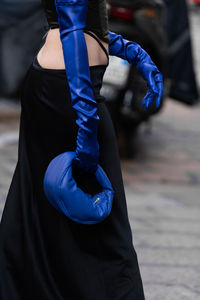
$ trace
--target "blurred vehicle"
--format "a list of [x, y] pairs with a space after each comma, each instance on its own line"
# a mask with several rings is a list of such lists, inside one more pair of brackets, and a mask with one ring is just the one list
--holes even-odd
[[31, 63], [41, 44], [41, 39], [45, 32], [46, 21], [40, 0], [1, 0], [0, 3], [0, 66], [0, 97], [19, 98], [21, 85], [23, 81], [25, 74]]
[[[132, 65], [125, 61], [115, 57], [110, 57], [110, 63], [105, 75], [103, 84], [102, 93], [105, 97], [107, 101], [107, 105], [111, 114], [118, 135], [121, 134], [127, 143], [127, 155], [130, 156], [133, 154], [131, 143], [132, 138], [139, 124], [147, 120], [159, 111], [161, 107], [157, 109], [154, 104], [147, 112], [141, 104], [142, 99], [146, 93], [146, 83], [138, 73], [134, 64]], [[120, 34], [127, 39], [138, 43], [147, 51], [162, 73], [164, 72], [166, 48], [164, 25], [164, 6], [163, 1], [159, 0], [109, 0], [109, 30]]]
[[200, 5], [200, 0], [190, 0], [189, 2], [199, 5]]

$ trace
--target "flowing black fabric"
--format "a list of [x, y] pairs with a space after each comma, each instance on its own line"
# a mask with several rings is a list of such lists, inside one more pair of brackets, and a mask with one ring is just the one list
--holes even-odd
[[[90, 67], [91, 79], [93, 84], [95, 97], [98, 101], [100, 120], [98, 138], [100, 146], [100, 164], [106, 172], [114, 188], [115, 194], [112, 211], [109, 217], [103, 222], [97, 225], [88, 226], [75, 223], [51, 206], [43, 192], [43, 179], [45, 171], [50, 161], [57, 155], [66, 151], [74, 151], [76, 146], [76, 139], [77, 127], [75, 123], [76, 116], [71, 106], [69, 88], [64, 70], [55, 70], [41, 69], [35, 63], [29, 70], [25, 80], [21, 100], [22, 109], [21, 118], [18, 161], [4, 209], [0, 229], [0, 300], [144, 300], [143, 289], [136, 254], [132, 244], [132, 236], [127, 214], [127, 210], [118, 152], [113, 126], [108, 112], [99, 93], [105, 68], [101, 66]], [[94, 178], [85, 175], [81, 180], [81, 184], [89, 189], [95, 189]]]

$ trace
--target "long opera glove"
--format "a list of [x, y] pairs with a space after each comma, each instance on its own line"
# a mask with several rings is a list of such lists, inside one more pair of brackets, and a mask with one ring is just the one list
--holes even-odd
[[122, 36], [112, 32], [109, 32], [110, 39], [109, 48], [109, 54], [112, 56], [116, 56], [126, 60], [130, 63], [135, 63], [137, 68], [144, 79], [146, 80], [148, 89], [146, 94], [142, 101], [142, 106], [144, 104], [146, 111], [150, 105], [155, 101], [157, 109], [160, 105], [163, 92], [163, 82], [162, 75], [156, 66], [151, 59], [147, 52], [143, 49], [142, 49], [140, 45], [134, 42], [125, 39], [124, 40]]
[[78, 130], [76, 148], [76, 155], [73, 161], [74, 165], [86, 172], [95, 172], [97, 167], [99, 156], [99, 147], [97, 139], [97, 135], [99, 118], [97, 112], [97, 104], [94, 98], [90, 77], [88, 57], [86, 44], [83, 31], [85, 24], [88, 4], [88, 0], [55, 0], [55, 4], [58, 16], [60, 34], [63, 50], [66, 72], [71, 95], [71, 103], [77, 114], [77, 118], [76, 122], [78, 126]]

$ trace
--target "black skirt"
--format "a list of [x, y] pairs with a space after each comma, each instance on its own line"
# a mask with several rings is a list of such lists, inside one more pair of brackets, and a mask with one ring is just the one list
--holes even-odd
[[[70, 220], [64, 215], [51, 206], [44, 194], [43, 187], [43, 179], [45, 171], [50, 161], [56, 156], [63, 152], [75, 150], [77, 129], [75, 121], [76, 115], [71, 106], [69, 88], [64, 70], [53, 70], [43, 69], [35, 62], [29, 70], [24, 83], [21, 101], [22, 108], [20, 129], [18, 161], [4, 208], [0, 229], [0, 300], [7, 300], [144, 300], [143, 288], [139, 270], [137, 258], [132, 242], [132, 235], [127, 213], [127, 209], [121, 173], [119, 155], [113, 125], [106, 107], [100, 94], [100, 89], [105, 68], [101, 66], [90, 67], [91, 78], [93, 85], [95, 97], [98, 102], [100, 121], [99, 126], [98, 139], [100, 147], [100, 164], [108, 175], [115, 192], [112, 211], [109, 217], [102, 223], [95, 225], [81, 225]], [[95, 189], [94, 179], [86, 176], [80, 180], [83, 187]]]

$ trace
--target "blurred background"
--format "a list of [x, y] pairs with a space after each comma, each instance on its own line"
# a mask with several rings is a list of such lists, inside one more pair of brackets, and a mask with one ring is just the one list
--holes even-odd
[[[200, 0], [187, 1], [183, 0], [108, 0], [109, 30], [122, 34], [126, 38], [140, 44], [150, 55], [164, 75], [164, 94], [160, 110], [153, 106], [147, 113], [140, 104], [146, 90], [145, 83], [139, 75], [135, 67], [120, 59], [110, 57], [110, 64], [105, 74], [102, 93], [106, 98], [106, 102], [114, 123], [119, 146], [130, 220], [133, 231], [134, 245], [137, 251], [147, 300], [196, 300], [200, 299], [200, 109], [199, 100], [200, 78]], [[20, 111], [20, 93], [27, 70], [42, 44], [48, 29], [40, 0], [1, 0], [0, 5], [0, 217], [17, 160], [18, 138]]]

